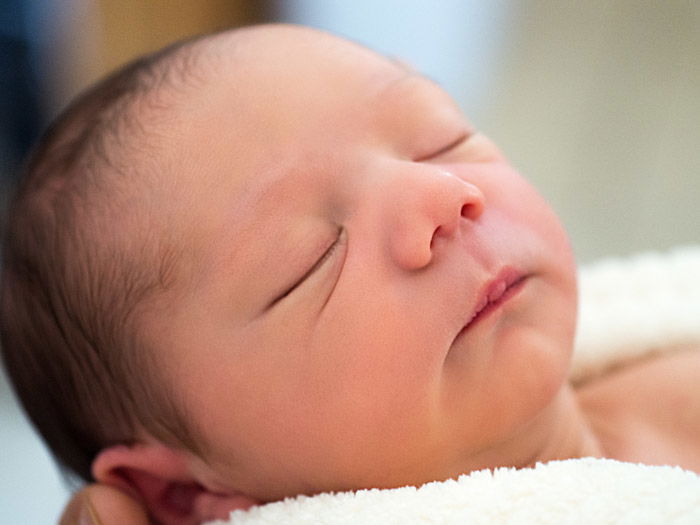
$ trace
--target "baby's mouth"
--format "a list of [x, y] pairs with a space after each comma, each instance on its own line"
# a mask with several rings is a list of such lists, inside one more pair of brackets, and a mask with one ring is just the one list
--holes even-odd
[[465, 332], [487, 317], [521, 290], [528, 275], [524, 275], [511, 268], [504, 268], [495, 279], [486, 284], [480, 296], [480, 298], [471, 317], [462, 329], [459, 335]]

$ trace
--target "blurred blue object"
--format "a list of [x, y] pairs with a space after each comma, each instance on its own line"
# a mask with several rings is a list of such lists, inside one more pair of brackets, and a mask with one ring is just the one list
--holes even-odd
[[423, 0], [358, 0], [351, 2], [340, 0], [290, 0], [280, 3], [280, 17], [284, 21], [313, 26], [351, 39], [385, 54], [398, 57], [437, 82], [451, 94], [475, 123], [481, 118], [485, 96], [491, 87], [504, 43], [509, 34], [511, 0], [445, 0], [438, 2], [427, 2]]
[[[0, 524], [31, 523], [56, 523], [67, 498], [67, 490], [50, 455], [22, 412], [12, 393], [4, 372], [0, 371], [0, 488]], [[38, 95], [39, 91], [34, 59], [36, 42], [32, 41], [31, 16], [32, 2], [17, 0], [1, 0], [0, 5], [0, 189], [3, 205], [8, 190], [16, 179], [18, 167], [40, 132], [44, 122]]]
[[30, 2], [18, 0], [2, 0], [0, 11], [0, 174], [5, 185], [13, 177], [20, 160], [27, 152], [39, 133], [43, 120], [40, 113], [38, 98], [37, 80], [33, 65], [33, 48], [29, 20]]

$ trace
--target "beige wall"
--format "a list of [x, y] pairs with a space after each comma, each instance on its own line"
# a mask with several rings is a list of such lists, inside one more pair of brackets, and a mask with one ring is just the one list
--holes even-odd
[[199, 34], [263, 21], [268, 18], [269, 1], [227, 0], [65, 0], [66, 9], [61, 14], [52, 50], [56, 56], [47, 68], [50, 88], [46, 96], [50, 115], [56, 112], [86, 86], [126, 62], [138, 56], [158, 49], [177, 40]]
[[103, 63], [105, 68], [110, 69], [146, 52], [153, 51], [182, 38], [193, 35], [256, 22], [263, 18], [266, 2], [238, 0], [98, 0], [97, 5], [103, 32]]
[[600, 256], [700, 241], [700, 83], [700, 2], [676, 1], [588, 0], [584, 2], [542, 0], [512, 3], [518, 9], [513, 13], [510, 46], [504, 51], [505, 60], [480, 126], [497, 139], [517, 166], [541, 189], [558, 210], [571, 234], [578, 257], [584, 261]]

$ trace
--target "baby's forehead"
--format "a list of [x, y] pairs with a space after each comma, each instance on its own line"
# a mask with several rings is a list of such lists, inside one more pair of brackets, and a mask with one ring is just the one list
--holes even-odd
[[207, 57], [201, 61], [206, 64], [199, 88], [188, 92], [185, 104], [177, 108], [184, 124], [181, 130], [189, 134], [193, 145], [211, 146], [209, 139], [216, 133], [228, 133], [233, 148], [243, 144], [248, 151], [258, 149], [261, 144], [269, 149], [290, 142], [291, 138], [307, 132], [309, 141], [327, 137], [329, 133], [341, 136], [345, 123], [339, 119], [355, 121], [367, 118], [374, 107], [370, 107], [372, 99], [389, 83], [411, 74], [401, 65], [360, 46], [314, 30], [274, 26], [250, 30], [251, 34], [225, 34], [201, 45], [200, 54]]
[[[363, 140], [374, 133], [374, 127], [392, 128], [390, 133], [400, 135], [412, 132], [414, 122], [433, 110], [431, 106], [451, 109], [450, 104], [434, 104], [438, 89], [427, 80], [398, 61], [389, 59], [354, 43], [312, 29], [284, 26], [265, 26], [240, 32], [218, 35], [203, 43], [199, 51], [208, 67], [200, 79], [201, 88], [189, 91], [184, 104], [177, 108], [180, 126], [168, 132], [174, 138], [170, 148], [176, 157], [188, 157], [175, 163], [176, 172], [183, 166], [212, 166], [215, 173], [246, 177], [254, 172], [256, 179], [272, 171], [290, 171], [311, 161], [325, 162], [359, 137]], [[445, 93], [437, 96], [449, 100]], [[380, 142], [388, 137], [377, 137]]]
[[312, 28], [280, 24], [256, 26], [220, 34], [202, 42], [200, 55], [213, 65], [211, 79], [221, 78], [231, 82], [231, 96], [259, 89], [262, 83], [273, 83], [277, 94], [301, 91], [308, 87], [307, 80], [322, 76], [329, 84], [327, 89], [333, 89], [331, 77], [336, 76], [344, 82], [365, 79], [371, 82], [375, 78], [381, 79], [388, 74], [409, 69], [402, 61], [385, 57], [357, 43]]

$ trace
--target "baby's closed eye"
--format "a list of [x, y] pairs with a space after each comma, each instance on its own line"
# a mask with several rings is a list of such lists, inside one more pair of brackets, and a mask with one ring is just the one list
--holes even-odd
[[299, 276], [281, 293], [272, 300], [266, 310], [268, 310], [274, 307], [279, 303], [288, 298], [307, 283], [311, 286], [313, 281], [320, 281], [326, 285], [328, 281], [335, 282], [328, 274], [328, 270], [335, 268], [337, 264], [328, 264], [332, 259], [343, 260], [338, 256], [339, 248], [343, 247], [347, 239], [345, 228], [339, 227], [336, 237], [320, 256], [303, 274]]

